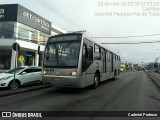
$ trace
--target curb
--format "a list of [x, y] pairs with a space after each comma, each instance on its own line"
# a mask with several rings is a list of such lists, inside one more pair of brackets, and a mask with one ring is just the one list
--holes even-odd
[[32, 87], [24, 88], [25, 89], [12, 90], [8, 90], [0, 92], [0, 98], [13, 95], [27, 92], [32, 91], [33, 91], [37, 90], [51, 87], [51, 85], [49, 84], [44, 84], [46, 85], [41, 85]]
[[160, 79], [151, 74], [152, 73], [146, 72], [151, 79], [152, 80], [153, 80], [156, 85], [160, 88]]

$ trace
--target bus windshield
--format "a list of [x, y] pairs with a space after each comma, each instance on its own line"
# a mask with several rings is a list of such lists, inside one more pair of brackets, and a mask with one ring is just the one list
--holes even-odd
[[75, 41], [71, 40], [73, 41], [65, 41], [51, 42], [46, 45], [45, 53], [44, 58], [44, 67], [76, 67], [78, 66], [78, 62], [80, 46], [80, 41]]

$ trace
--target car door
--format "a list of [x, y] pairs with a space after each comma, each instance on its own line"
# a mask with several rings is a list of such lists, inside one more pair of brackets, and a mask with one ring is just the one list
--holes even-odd
[[20, 80], [22, 85], [25, 84], [29, 84], [33, 82], [34, 80], [35, 82], [34, 69], [32, 68], [28, 68], [26, 69], [23, 71], [22, 71], [21, 75], [21, 79]]
[[35, 66], [34, 71], [34, 76], [35, 78], [33, 79], [37, 80], [34, 82], [37, 82], [41, 80], [42, 78], [42, 69], [40, 68], [36, 68]]

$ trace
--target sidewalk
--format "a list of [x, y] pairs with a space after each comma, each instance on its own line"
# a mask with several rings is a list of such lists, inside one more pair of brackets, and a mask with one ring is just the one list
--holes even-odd
[[146, 72], [155, 83], [160, 87], [160, 74], [152, 71], [146, 71]]
[[25, 86], [16, 90], [4, 90], [0, 91], [0, 98], [3, 97], [13, 95], [27, 92], [37, 90], [51, 87], [51, 85], [49, 84], [44, 84], [42, 85], [37, 85], [29, 86]]

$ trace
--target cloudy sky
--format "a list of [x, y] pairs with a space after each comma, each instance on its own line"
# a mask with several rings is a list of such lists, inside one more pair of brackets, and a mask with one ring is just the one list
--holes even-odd
[[[112, 48], [116, 52], [122, 57], [122, 61], [126, 62], [141, 63], [154, 62], [157, 57], [160, 57], [160, 42], [154, 43], [155, 42], [160, 40], [160, 22], [159, 24], [160, 16], [160, 2], [156, 2], [159, 0], [0, 0], [2, 4], [7, 4], [18, 3], [43, 17], [47, 19], [57, 26], [68, 31], [75, 31], [86, 30], [90, 37], [93, 37], [92, 40], [101, 43], [133, 43], [131, 44], [102, 44], [106, 47]], [[142, 43], [144, 42], [153, 42], [153, 43]], [[132, 44], [137, 43], [139, 44]]]

